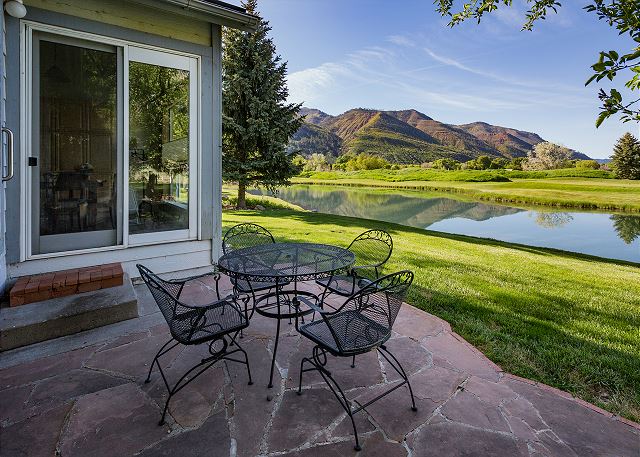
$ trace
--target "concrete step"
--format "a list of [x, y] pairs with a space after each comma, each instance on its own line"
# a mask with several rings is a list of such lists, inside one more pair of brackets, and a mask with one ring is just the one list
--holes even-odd
[[61, 297], [15, 307], [0, 309], [0, 352], [19, 347], [79, 332], [133, 318], [138, 317], [137, 298], [130, 280], [125, 274], [123, 285], [69, 296]]

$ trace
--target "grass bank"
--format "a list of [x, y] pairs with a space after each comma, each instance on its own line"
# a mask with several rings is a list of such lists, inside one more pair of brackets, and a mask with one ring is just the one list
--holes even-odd
[[331, 171], [327, 172], [303, 172], [301, 176], [307, 178], [323, 180], [335, 180], [366, 179], [390, 182], [423, 181], [450, 181], [473, 182], [505, 182], [511, 179], [539, 179], [562, 178], [590, 178], [613, 179], [613, 173], [603, 170], [581, 169], [575, 168], [535, 171], [509, 170], [500, 169], [494, 170], [450, 170], [430, 169], [413, 166], [396, 170], [381, 169], [346, 172]]
[[280, 209], [261, 211], [226, 211], [222, 217], [225, 226], [251, 221], [268, 227], [279, 240], [305, 241], [310, 240], [343, 246], [365, 229], [379, 227], [390, 231], [394, 239], [394, 252], [388, 266], [388, 271], [410, 268], [416, 275], [415, 284], [407, 300], [414, 305], [447, 320], [455, 330], [509, 372], [560, 388], [612, 412], [636, 421], [640, 420], [640, 271], [638, 267], [570, 253], [461, 236], [448, 235], [392, 224], [345, 217]]
[[[425, 190], [430, 191], [459, 193], [475, 199], [495, 202], [543, 206], [640, 212], [640, 181], [579, 177], [516, 178], [512, 177], [505, 182], [486, 180], [482, 182], [477, 174], [478, 181], [464, 180], [439, 180], [440, 176], [433, 180], [401, 180], [393, 181], [388, 179], [366, 178], [357, 173], [324, 172], [315, 174], [307, 178], [299, 177], [294, 179], [293, 183], [308, 184], [335, 185]], [[450, 177], [455, 178], [456, 171], [441, 171], [437, 173], [451, 173]]]

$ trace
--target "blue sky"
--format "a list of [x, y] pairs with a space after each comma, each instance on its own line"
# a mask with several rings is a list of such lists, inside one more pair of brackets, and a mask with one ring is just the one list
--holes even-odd
[[[516, 0], [516, 6], [484, 19], [480, 25], [471, 22], [451, 29], [435, 11], [432, 0], [260, 0], [259, 10], [273, 27], [272, 34], [278, 51], [288, 63], [290, 99], [335, 115], [355, 107], [398, 109], [414, 108], [440, 121], [457, 124], [479, 121], [535, 132], [547, 140], [560, 143], [596, 158], [608, 157], [617, 138], [627, 131], [638, 134], [638, 124], [623, 124], [617, 119], [611, 119], [598, 129], [594, 126], [599, 104], [596, 85], [583, 87], [599, 51], [607, 49], [627, 50], [631, 40], [619, 36], [605, 23], [580, 8], [586, 0], [565, 0], [558, 15], [553, 15], [531, 32], [520, 32], [526, 6]], [[623, 87], [623, 74], [615, 84]]]

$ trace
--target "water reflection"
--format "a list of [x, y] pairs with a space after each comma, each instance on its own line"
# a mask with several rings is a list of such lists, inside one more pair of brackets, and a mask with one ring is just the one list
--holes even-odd
[[[281, 189], [278, 196], [285, 200], [311, 210], [327, 213], [391, 222], [414, 227], [499, 240], [535, 246], [548, 247], [612, 258], [640, 262], [640, 216], [597, 212], [560, 212], [531, 210], [474, 201], [463, 201], [452, 198], [450, 194], [411, 191], [322, 186], [311, 186], [298, 185]], [[253, 189], [251, 193], [259, 195], [264, 192]]]
[[[421, 194], [408, 192], [404, 193], [378, 192], [374, 190], [358, 188], [341, 188], [337, 189], [325, 186], [293, 186], [278, 190], [278, 197], [307, 209], [327, 213], [399, 223], [405, 225], [425, 228], [441, 220], [457, 217], [478, 221], [483, 221], [491, 218], [513, 214], [523, 211], [517, 208], [456, 200], [438, 195], [426, 199]], [[269, 194], [258, 189], [254, 189], [249, 192], [256, 195]]]
[[626, 244], [630, 244], [640, 236], [640, 217], [628, 215], [612, 214], [610, 218], [618, 235]]
[[556, 228], [564, 226], [573, 220], [573, 216], [569, 213], [561, 212], [552, 212], [554, 213], [546, 212], [537, 212], [535, 220], [538, 225], [542, 227], [549, 228]]

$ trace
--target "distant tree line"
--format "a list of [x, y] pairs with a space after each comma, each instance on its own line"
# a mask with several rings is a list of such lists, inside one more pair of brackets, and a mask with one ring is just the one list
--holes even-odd
[[[573, 151], [563, 146], [549, 142], [542, 142], [534, 146], [526, 157], [516, 157], [511, 159], [481, 155], [473, 159], [463, 162], [450, 158], [440, 158], [431, 162], [422, 163], [421, 167], [444, 170], [489, 170], [496, 169], [519, 170], [545, 170], [575, 168], [588, 170], [611, 169], [618, 179], [640, 179], [640, 143], [631, 133], [626, 133], [616, 143], [610, 164], [602, 164], [595, 160], [582, 160], [573, 158]], [[381, 169], [400, 169], [401, 165], [390, 163], [385, 159], [374, 154], [363, 153], [359, 154], [347, 153], [336, 158], [328, 154], [313, 153], [307, 158], [297, 154], [293, 161], [299, 172], [336, 171], [351, 171]]]

